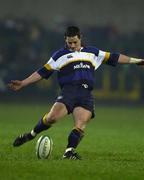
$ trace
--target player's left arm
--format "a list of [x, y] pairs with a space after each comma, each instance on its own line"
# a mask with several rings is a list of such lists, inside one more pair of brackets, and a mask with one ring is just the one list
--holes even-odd
[[103, 55], [104, 53], [103, 63], [110, 65], [115, 66], [119, 63], [120, 64], [135, 64], [139, 65], [144, 66], [144, 59], [137, 58], [131, 57], [118, 53], [104, 52]]
[[131, 64], [144, 65], [144, 59], [135, 58], [131, 57], [121, 54], [120, 54], [118, 59], [118, 63], [123, 64]]

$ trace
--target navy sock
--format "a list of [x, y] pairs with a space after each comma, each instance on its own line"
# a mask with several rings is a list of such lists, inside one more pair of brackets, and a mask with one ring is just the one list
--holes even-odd
[[43, 119], [40, 119], [40, 120], [36, 126], [33, 128], [35, 129], [33, 129], [36, 134], [37, 134], [45, 130], [46, 130], [52, 126], [50, 125], [48, 125], [44, 124]]
[[68, 143], [67, 148], [72, 147], [72, 148], [76, 148], [80, 142], [83, 136], [84, 136], [84, 132], [80, 129], [73, 129], [69, 135], [68, 138]]

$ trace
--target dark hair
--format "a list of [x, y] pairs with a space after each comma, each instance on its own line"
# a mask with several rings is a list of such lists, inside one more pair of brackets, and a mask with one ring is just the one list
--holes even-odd
[[65, 38], [68, 37], [78, 36], [79, 40], [81, 37], [81, 33], [79, 28], [75, 26], [71, 26], [67, 27], [67, 28], [64, 35]]

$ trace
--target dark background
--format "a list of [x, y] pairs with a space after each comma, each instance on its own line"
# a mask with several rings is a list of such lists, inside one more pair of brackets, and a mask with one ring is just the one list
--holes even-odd
[[[119, 52], [130, 56], [142, 58], [144, 57], [143, 43], [144, 41], [144, 10], [143, 12], [144, 2], [141, 0], [123, 0], [119, 1], [115, 0], [100, 1], [94, 0], [64, 0], [60, 1], [38, 0], [27, 0], [23, 1], [17, 0], [0, 0], [0, 101], [28, 101], [32, 100], [51, 101], [56, 97], [59, 91], [59, 86], [55, 83], [56, 75], [52, 76], [48, 81], [44, 80], [34, 85], [28, 87], [17, 93], [10, 91], [7, 87], [7, 83], [12, 79], [22, 79], [26, 77], [46, 63], [53, 52], [62, 47], [64, 43], [63, 36], [65, 29], [68, 25], [76, 25], [80, 27], [83, 34], [83, 41], [89, 45], [93, 45], [102, 50], [114, 52]], [[144, 69], [140, 68], [135, 65], [119, 65], [115, 68], [109, 66], [103, 65], [95, 72], [95, 86], [94, 95], [98, 103], [104, 102], [105, 103], [116, 102], [117, 104], [126, 102], [135, 104], [144, 103]]]

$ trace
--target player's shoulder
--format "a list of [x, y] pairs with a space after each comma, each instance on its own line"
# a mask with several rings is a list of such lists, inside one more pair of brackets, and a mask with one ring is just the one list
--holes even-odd
[[85, 46], [82, 51], [84, 52], [91, 53], [95, 54], [97, 57], [99, 53], [99, 49], [97, 47], [91, 46]]
[[55, 61], [61, 57], [62, 56], [69, 53], [69, 50], [64, 47], [62, 48], [61, 48], [53, 53], [51, 57], [52, 57], [54, 61]]

